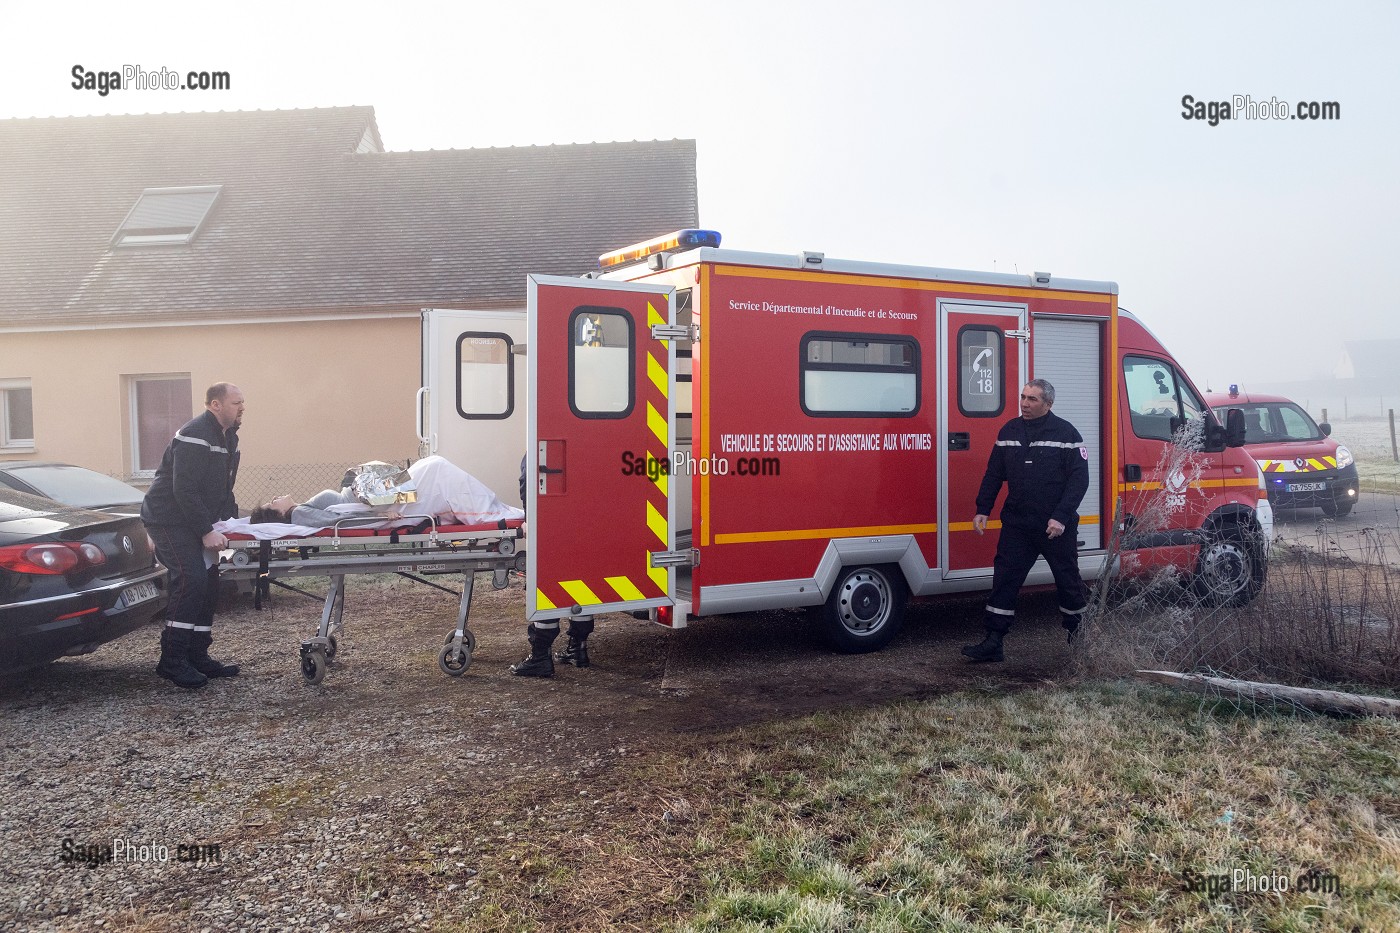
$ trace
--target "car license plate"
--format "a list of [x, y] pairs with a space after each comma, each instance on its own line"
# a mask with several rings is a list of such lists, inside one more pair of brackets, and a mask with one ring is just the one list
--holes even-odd
[[1285, 492], [1292, 493], [1324, 491], [1327, 487], [1326, 482], [1313, 482], [1309, 483], [1300, 483], [1288, 484]]
[[151, 582], [144, 582], [126, 588], [122, 591], [121, 598], [123, 608], [128, 608], [139, 603], [156, 598], [158, 594], [158, 590], [155, 584]]

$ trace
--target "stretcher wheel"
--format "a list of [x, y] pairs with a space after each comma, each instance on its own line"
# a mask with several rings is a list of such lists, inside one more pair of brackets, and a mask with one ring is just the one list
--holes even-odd
[[[473, 653], [476, 649], [477, 643], [474, 633], [469, 629], [465, 629], [463, 637], [468, 651]], [[455, 630], [448, 633], [445, 639], [444, 645], [450, 645], [453, 641], [455, 637]]]
[[338, 637], [334, 634], [329, 634], [327, 638], [325, 653], [327, 660], [334, 660], [338, 652]]
[[471, 649], [464, 638], [464, 645], [460, 649], [450, 643], [444, 645], [438, 656], [438, 666], [443, 673], [451, 677], [461, 677], [471, 664]]
[[311, 685], [318, 685], [323, 681], [327, 668], [327, 660], [325, 654], [320, 651], [309, 651], [301, 659], [301, 666], [302, 674], [307, 683]]

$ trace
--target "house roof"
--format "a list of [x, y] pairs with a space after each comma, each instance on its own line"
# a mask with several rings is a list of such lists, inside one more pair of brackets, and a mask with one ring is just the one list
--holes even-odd
[[[509, 306], [524, 303], [525, 272], [576, 275], [595, 269], [600, 252], [698, 223], [694, 140], [680, 140], [384, 153], [370, 106], [304, 110], [0, 120], [0, 160], [9, 175], [0, 191], [0, 326], [35, 326], [185, 320], [202, 315], [270, 315], [319, 311]], [[190, 244], [113, 247], [113, 235], [146, 188], [220, 185], [215, 203]]]

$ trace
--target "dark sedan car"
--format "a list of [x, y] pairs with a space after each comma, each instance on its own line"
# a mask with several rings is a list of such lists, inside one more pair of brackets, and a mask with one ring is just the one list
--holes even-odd
[[45, 462], [14, 461], [0, 463], [0, 488], [6, 487], [55, 500], [72, 506], [116, 512], [124, 514], [139, 514], [144, 495], [143, 491], [105, 474], [81, 467], [63, 463]]
[[89, 511], [0, 486], [0, 675], [42, 665], [64, 655], [83, 654], [162, 616], [168, 601], [167, 570], [157, 562], [144, 527], [138, 517]]

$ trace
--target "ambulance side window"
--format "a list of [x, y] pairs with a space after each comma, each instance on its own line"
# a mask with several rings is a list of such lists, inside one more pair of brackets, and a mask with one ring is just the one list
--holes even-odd
[[512, 342], [508, 334], [498, 333], [467, 332], [460, 335], [457, 342], [456, 406], [459, 416], [465, 419], [506, 419], [513, 413], [514, 360], [511, 350]]
[[918, 411], [920, 396], [919, 344], [913, 338], [830, 332], [812, 332], [803, 336], [800, 345], [800, 400], [804, 413], [813, 416], [850, 416], [911, 417]]
[[576, 309], [569, 315], [568, 324], [570, 334], [568, 366], [570, 408], [578, 418], [619, 419], [627, 417], [634, 407], [634, 338], [632, 318], [623, 309], [585, 306]]
[[[1199, 446], [1205, 419], [1205, 406], [1169, 363], [1145, 357], [1127, 356], [1124, 362], [1124, 382], [1127, 390], [1130, 419], [1134, 433], [1140, 438], [1166, 441], [1181, 440], [1189, 446]], [[1185, 433], [1179, 438], [1173, 438], [1174, 419], [1176, 427], [1185, 427]]]
[[970, 417], [998, 417], [1004, 411], [1004, 344], [1002, 332], [994, 327], [983, 325], [967, 325], [958, 331], [959, 386], [958, 401], [960, 413]]

